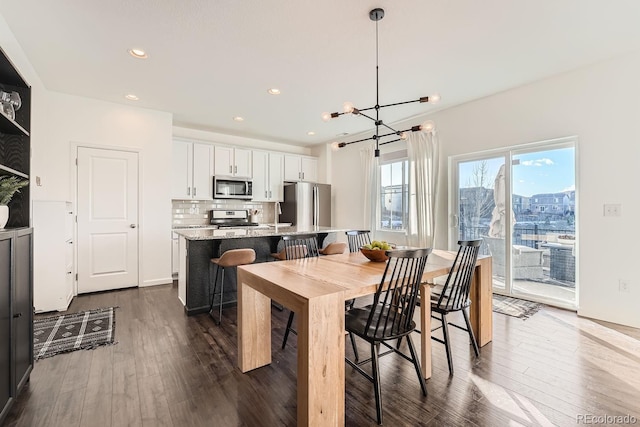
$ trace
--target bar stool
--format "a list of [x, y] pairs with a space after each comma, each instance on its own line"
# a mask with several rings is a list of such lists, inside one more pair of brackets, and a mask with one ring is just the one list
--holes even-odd
[[318, 250], [321, 255], [326, 255], [343, 254], [347, 247], [347, 244], [343, 242], [333, 242], [329, 244], [324, 248]]
[[217, 323], [219, 325], [221, 324], [222, 312], [222, 303], [224, 284], [225, 269], [253, 263], [256, 259], [256, 255], [254, 250], [250, 248], [244, 248], [242, 249], [234, 249], [226, 251], [218, 258], [211, 259], [211, 262], [215, 270], [214, 281], [214, 285], [211, 299], [211, 303], [209, 313], [212, 315], [218, 280], [218, 271], [222, 268], [222, 277], [219, 296], [220, 296], [219, 305], [219, 319]]

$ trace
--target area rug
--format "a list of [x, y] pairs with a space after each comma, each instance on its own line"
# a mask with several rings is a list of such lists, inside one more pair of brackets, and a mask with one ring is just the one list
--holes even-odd
[[538, 303], [515, 298], [494, 294], [493, 297], [493, 311], [499, 313], [523, 319], [526, 319], [536, 313], [542, 306], [542, 304]]
[[53, 356], [57, 354], [83, 349], [92, 349], [100, 346], [114, 343], [115, 321], [115, 307], [108, 307], [75, 313], [43, 318], [35, 318], [34, 323], [34, 359], [37, 360]]

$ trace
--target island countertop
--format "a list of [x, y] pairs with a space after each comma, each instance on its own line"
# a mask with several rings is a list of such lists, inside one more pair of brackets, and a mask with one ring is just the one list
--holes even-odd
[[309, 227], [287, 226], [280, 226], [278, 227], [271, 227], [265, 228], [261, 227], [231, 228], [214, 229], [210, 228], [199, 228], [173, 229], [172, 231], [188, 240], [215, 240], [232, 239], [253, 238], [277, 236], [302, 234], [313, 233], [328, 233], [343, 232], [347, 230], [331, 227], [327, 227], [313, 226]]

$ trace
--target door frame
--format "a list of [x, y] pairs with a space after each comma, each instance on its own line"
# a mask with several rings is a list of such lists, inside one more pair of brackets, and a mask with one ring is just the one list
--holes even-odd
[[[447, 219], [448, 231], [448, 240], [449, 249], [456, 250], [459, 231], [458, 217], [459, 201], [458, 191], [459, 187], [457, 164], [461, 162], [479, 160], [486, 158], [505, 157], [505, 163], [511, 166], [505, 169], [505, 187], [507, 192], [505, 200], [505, 207], [508, 213], [512, 208], [512, 166], [513, 156], [529, 151], [536, 151], [554, 145], [553, 149], [573, 146], [574, 150], [575, 184], [575, 205], [576, 243], [575, 300], [573, 304], [561, 302], [557, 300], [534, 294], [526, 294], [526, 299], [575, 311], [579, 309], [580, 283], [579, 271], [580, 259], [579, 230], [581, 209], [579, 207], [580, 190], [579, 147], [579, 138], [576, 134], [563, 137], [480, 151], [448, 156], [448, 215]], [[505, 288], [504, 294], [512, 297], [511, 251], [506, 250]], [[505, 242], [505, 247], [510, 248], [512, 244], [513, 224], [509, 220]], [[497, 292], [492, 289], [492, 293], [503, 294], [503, 292]]]
[[71, 141], [69, 157], [70, 183], [69, 193], [73, 202], [74, 219], [73, 226], [74, 252], [73, 256], [74, 260], [73, 293], [74, 297], [78, 295], [78, 282], [77, 277], [78, 273], [78, 227], [77, 218], [78, 196], [77, 181], [78, 183], [78, 169], [76, 161], [78, 156], [78, 149], [83, 148], [98, 149], [136, 153], [138, 157], [138, 198], [137, 202], [138, 214], [137, 224], [138, 224], [139, 235], [137, 245], [137, 258], [138, 268], [137, 287], [139, 288], [142, 282], [142, 277], [143, 265], [142, 260], [143, 242], [142, 238], [144, 227], [142, 203], [143, 197], [142, 189], [143, 191], [142, 181], [143, 171], [142, 150], [135, 147], [126, 147], [110, 145], [76, 142]]

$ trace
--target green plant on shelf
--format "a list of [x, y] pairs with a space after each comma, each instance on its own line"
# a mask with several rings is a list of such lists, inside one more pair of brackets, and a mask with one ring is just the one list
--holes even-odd
[[0, 205], [8, 205], [8, 204], [16, 193], [20, 191], [21, 188], [27, 186], [30, 181], [13, 176], [0, 176]]

